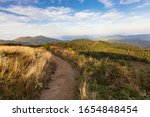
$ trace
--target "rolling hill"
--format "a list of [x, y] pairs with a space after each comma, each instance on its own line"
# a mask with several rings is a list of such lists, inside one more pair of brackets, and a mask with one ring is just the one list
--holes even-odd
[[142, 34], [140, 35], [116, 35], [110, 36], [100, 37], [99, 40], [108, 40], [110, 42], [125, 43], [132, 45], [134, 45], [144, 47], [150, 47], [150, 34]]
[[0, 44], [13, 44], [28, 45], [37, 45], [53, 42], [60, 42], [62, 41], [57, 39], [45, 37], [44, 36], [40, 36], [32, 37], [28, 36], [26, 37], [22, 37], [12, 40], [0, 40]]
[[17, 44], [21, 45], [19, 44], [24, 45], [28, 45], [28, 43], [22, 42], [17, 42], [13, 40], [0, 40], [0, 45], [6, 44], [10, 44], [14, 45], [12, 44], [19, 45]]
[[150, 63], [150, 60], [149, 49], [146, 49], [141, 47], [129, 45], [128, 44], [112, 43], [104, 41], [95, 41], [82, 39], [80, 40], [75, 40], [67, 42], [59, 43], [53, 43], [50, 45], [58, 45], [62, 47], [69, 48], [71, 48], [76, 51], [80, 53], [88, 56], [89, 55], [95, 58], [107, 58], [107, 57], [112, 59], [129, 60], [127, 61], [132, 60], [146, 62]]
[[26, 36], [28, 37], [21, 37], [14, 40], [16, 42], [24, 42], [28, 43], [32, 45], [36, 45], [43, 44], [51, 42], [60, 42], [61, 40], [50, 38], [42, 36], [38, 36], [34, 37]]
[[0, 44], [11, 43], [15, 42], [14, 41], [10, 41], [0, 40]]
[[127, 44], [111, 43], [103, 41], [95, 41], [80, 39], [81, 40], [76, 40], [65, 42], [55, 43], [51, 43], [42, 45], [56, 55], [62, 57], [70, 62], [79, 73], [77, 77], [79, 80], [79, 98], [82, 99], [99, 99], [97, 100], [104, 99], [120, 99], [128, 100], [141, 99], [150, 99], [150, 91], [149, 87], [150, 81], [150, 50], [142, 47], [132, 46]]
[[125, 43], [138, 46], [145, 47], [147, 48], [148, 47], [149, 49], [150, 45], [150, 41], [149, 40], [139, 39], [124, 39], [120, 40], [117, 40], [114, 42]]
[[66, 41], [71, 40], [84, 39], [95, 39], [95, 37], [94, 36], [86, 35], [81, 35], [79, 36], [75, 35], [67, 36], [68, 35], [60, 37], [62, 39]]

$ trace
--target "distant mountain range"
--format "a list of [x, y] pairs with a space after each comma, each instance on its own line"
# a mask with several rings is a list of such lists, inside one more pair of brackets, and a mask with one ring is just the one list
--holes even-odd
[[28, 43], [33, 45], [46, 44], [44, 43], [54, 42], [58, 42], [62, 41], [57, 39], [51, 38], [50, 38], [42, 36], [31, 37], [27, 36], [29, 37], [21, 37], [14, 40], [16, 42], [23, 42]]
[[37, 45], [53, 42], [58, 42], [62, 41], [57, 39], [45, 37], [44, 36], [40, 36], [32, 37], [28, 36], [26, 37], [22, 37], [12, 40], [0, 40], [0, 44], [15, 44], [30, 45]]
[[[0, 44], [21, 44], [21, 43], [13, 41], [14, 40], [0, 40]], [[22, 42], [22, 44], [23, 44], [23, 43]]]
[[70, 40], [83, 39], [95, 39], [95, 36], [86, 35], [76, 36], [78, 35], [74, 35], [70, 36], [65, 36], [59, 37], [62, 39], [66, 41]]
[[[106, 40], [110, 42], [119, 43], [126, 43], [132, 45], [144, 47], [150, 47], [150, 34], [143, 34], [139, 35], [121, 35], [105, 36], [101, 37], [95, 40], [97, 40]], [[37, 45], [53, 42], [60, 42], [63, 40], [53, 39], [55, 38], [50, 38], [42, 36], [38, 36], [34, 37], [26, 36], [28, 37], [22, 37], [12, 40], [0, 40], [0, 44], [14, 44], [31, 45]], [[67, 40], [74, 39], [86, 39], [90, 40], [88, 39], [94, 40], [92, 37], [88, 36], [64, 36], [63, 39], [67, 41]]]
[[100, 37], [99, 40], [106, 40], [110, 42], [125, 43], [132, 45], [146, 47], [150, 47], [150, 34], [143, 34], [139, 35], [118, 35], [110, 36]]

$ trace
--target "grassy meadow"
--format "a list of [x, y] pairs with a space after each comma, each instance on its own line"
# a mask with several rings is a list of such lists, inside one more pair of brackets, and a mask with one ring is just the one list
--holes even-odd
[[79, 40], [75, 40], [73, 41], [52, 43], [46, 44], [41, 47], [12, 46], [0, 46], [0, 99], [37, 99], [40, 94], [41, 89], [47, 87], [47, 82], [50, 80], [51, 76], [55, 69], [55, 65], [52, 61], [52, 53], [68, 61], [74, 68], [77, 72], [76, 76], [78, 81], [78, 99], [85, 100], [93, 99], [100, 100], [111, 100], [115, 99], [124, 100], [134, 100], [141, 99], [143, 100], [150, 99], [150, 49], [143, 48], [124, 44], [120, 44], [112, 43], [101, 41]]
[[57, 55], [62, 57], [67, 60], [79, 71], [79, 75], [77, 79], [79, 80], [79, 99], [103, 99], [101, 100], [110, 99], [125, 99], [129, 100], [140, 99], [150, 99], [150, 64], [150, 50], [138, 47], [122, 44], [116, 44], [100, 41], [78, 40], [73, 41], [60, 43], [52, 43], [44, 45], [44, 47], [48, 49], [53, 53]]
[[35, 48], [19, 46], [0, 46], [0, 99], [34, 99], [38, 97], [40, 90], [40, 89], [44, 87], [49, 80], [54, 68], [54, 66], [51, 60], [53, 58], [52, 57], [51, 53], [46, 51], [45, 49], [39, 48]]

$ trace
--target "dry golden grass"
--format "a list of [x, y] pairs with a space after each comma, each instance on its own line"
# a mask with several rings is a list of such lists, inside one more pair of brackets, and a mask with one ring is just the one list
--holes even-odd
[[51, 61], [52, 56], [50, 52], [46, 51], [45, 49], [39, 48], [24, 47], [18, 46], [0, 46], [0, 99], [33, 99], [38, 96], [40, 90], [46, 83], [50, 78], [53, 68], [54, 67]]

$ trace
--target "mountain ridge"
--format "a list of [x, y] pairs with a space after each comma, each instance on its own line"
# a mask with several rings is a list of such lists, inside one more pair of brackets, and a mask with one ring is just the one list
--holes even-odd
[[51, 42], [58, 42], [62, 41], [57, 39], [51, 38], [50, 38], [43, 36], [38, 36], [32, 37], [28, 36], [26, 37], [20, 37], [14, 40], [14, 41], [19, 42], [27, 42], [31, 44], [32, 45], [36, 45], [43, 44]]
[[[139, 46], [149, 48], [150, 46], [150, 34], [141, 34], [137, 35], [120, 35], [104, 36], [97, 38], [99, 39], [81, 38], [75, 38], [71, 40], [77, 40], [81, 39], [88, 40], [102, 40], [115, 43], [126, 43], [130, 45]], [[30, 45], [37, 45], [49, 43], [53, 42], [57, 42], [68, 41], [70, 41], [66, 39], [62, 40], [57, 39], [53, 38], [51, 38], [43, 36], [36, 36], [34, 37], [28, 36], [24, 37], [20, 37], [13, 40], [0, 40], [0, 44], [13, 44]]]
[[150, 34], [140, 34], [138, 35], [118, 35], [106, 36], [98, 38], [98, 40], [105, 40], [109, 42], [122, 43], [126, 43], [132, 45], [144, 47], [150, 47]]
[[57, 39], [51, 38], [50, 38], [43, 36], [36, 36], [34, 37], [28, 36], [24, 37], [20, 37], [13, 40], [0, 40], [0, 44], [14, 44], [29, 45], [37, 45], [53, 42], [60, 42], [62, 41]]

